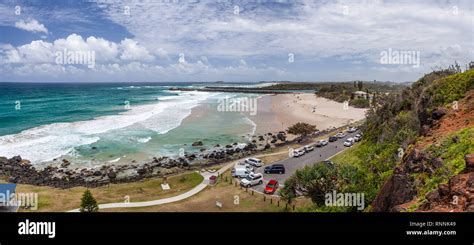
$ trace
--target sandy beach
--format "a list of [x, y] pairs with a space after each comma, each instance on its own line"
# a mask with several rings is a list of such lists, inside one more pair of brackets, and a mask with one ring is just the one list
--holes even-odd
[[319, 130], [335, 127], [339, 127], [352, 122], [360, 120], [364, 118], [366, 109], [350, 107], [344, 108], [344, 104], [338, 102], [315, 96], [314, 94], [300, 93], [296, 94], [283, 94], [262, 96], [258, 101], [258, 108], [256, 116], [249, 116], [257, 125], [256, 133], [260, 134], [285, 130], [290, 126], [298, 122], [304, 122], [316, 125]]

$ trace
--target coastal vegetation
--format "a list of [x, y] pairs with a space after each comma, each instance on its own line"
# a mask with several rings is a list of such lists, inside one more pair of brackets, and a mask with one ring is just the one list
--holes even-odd
[[407, 87], [406, 83], [381, 82], [377, 81], [353, 81], [349, 82], [279, 82], [272, 85], [260, 87], [234, 87], [208, 86], [201, 88], [182, 88], [178, 87], [172, 88], [169, 90], [186, 91], [222, 92], [244, 93], [283, 94], [297, 92], [313, 92], [319, 96], [342, 103], [348, 101], [351, 106], [358, 108], [368, 108], [373, 100], [376, 100], [377, 96], [390, 93], [395, 94], [400, 93], [403, 89]]
[[362, 91], [366, 89], [383, 92], [388, 92], [399, 91], [406, 87], [406, 85], [397, 83], [390, 82], [372, 81], [363, 81], [357, 80], [359, 81], [337, 82], [283, 82], [275, 84], [268, 86], [262, 87], [262, 89], [281, 90], [321, 90], [332, 91], [336, 89], [340, 91], [346, 90], [351, 91]]
[[[353, 192], [353, 190], [362, 184], [364, 173], [354, 165], [336, 165], [329, 162], [325, 162], [321, 164], [315, 164], [310, 166], [306, 166], [302, 169], [297, 170], [290, 178], [285, 181], [285, 185], [280, 192], [281, 196], [290, 203], [299, 195], [302, 195], [311, 199], [314, 204], [318, 207], [324, 207], [326, 194], [331, 192], [341, 186], [339, 191], [344, 192]], [[337, 208], [339, 212], [345, 209]]]
[[[419, 207], [424, 202], [426, 194], [436, 190], [439, 184], [444, 183], [464, 169], [465, 164], [464, 155], [474, 152], [474, 127], [471, 115], [473, 111], [474, 68], [462, 71], [455, 65], [425, 75], [411, 86], [396, 94], [381, 94], [368, 110], [365, 122], [361, 127], [364, 134], [363, 141], [331, 159], [336, 165], [319, 164], [300, 170], [285, 182], [284, 194], [300, 193], [311, 198], [315, 205], [311, 210], [328, 211], [328, 207], [323, 207], [320, 199], [322, 192], [334, 189], [340, 192], [361, 192], [365, 194], [366, 208], [365, 210], [386, 211], [414, 210], [405, 208], [402, 204], [415, 200], [415, 206]], [[316, 186], [320, 192], [311, 192]], [[454, 129], [452, 124], [458, 125]]]
[[281, 83], [265, 87], [265, 89], [276, 90], [311, 90], [315, 91], [316, 95], [342, 103], [348, 101], [351, 106], [358, 108], [368, 108], [371, 100], [376, 98], [378, 95], [392, 93], [400, 93], [407, 86], [404, 84], [400, 84], [388, 82], [366, 81], [353, 81], [351, 82], [329, 82], [307, 83]]
[[300, 140], [303, 140], [306, 136], [315, 132], [316, 131], [316, 127], [317, 126], [302, 122], [299, 122], [291, 126], [287, 129], [287, 132], [294, 135], [298, 135], [300, 138]]

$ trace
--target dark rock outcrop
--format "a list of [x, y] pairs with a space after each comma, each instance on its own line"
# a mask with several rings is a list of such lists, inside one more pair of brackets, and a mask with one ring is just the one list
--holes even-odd
[[66, 167], [70, 166], [71, 163], [66, 159], [61, 160], [63, 161], [61, 165], [59, 165], [63, 168], [68, 168]]
[[422, 205], [419, 209], [419, 211], [439, 212], [474, 212], [474, 168], [472, 168], [474, 154], [465, 154], [465, 160], [466, 168], [460, 173], [450, 178], [447, 184], [440, 184], [436, 190], [427, 194], [426, 197], [427, 202]]
[[414, 186], [414, 180], [407, 173], [401, 172], [392, 175], [385, 183], [379, 192], [372, 204], [373, 208], [372, 209], [373, 212], [392, 212], [397, 211], [393, 208], [396, 206], [410, 201], [416, 196], [417, 192]]
[[410, 202], [416, 197], [417, 193], [413, 177], [409, 174], [426, 172], [426, 173], [430, 174], [443, 165], [443, 160], [440, 158], [431, 159], [429, 155], [417, 149], [409, 148], [404, 156], [403, 156], [401, 164], [395, 168], [394, 173], [384, 184], [377, 195], [372, 204], [372, 211], [379, 212], [393, 212], [402, 211], [400, 205]]
[[437, 120], [441, 119], [445, 114], [446, 116], [447, 110], [443, 108], [439, 108], [435, 109], [432, 113], [432, 118], [436, 120]]
[[470, 153], [472, 154], [466, 154], [464, 158], [465, 158], [466, 167], [466, 171], [474, 171], [474, 154]]

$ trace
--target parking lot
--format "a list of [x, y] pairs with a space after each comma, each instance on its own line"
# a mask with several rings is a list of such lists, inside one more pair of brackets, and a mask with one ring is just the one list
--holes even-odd
[[[329, 142], [329, 144], [325, 146], [321, 147], [317, 147], [312, 151], [307, 153], [302, 156], [295, 158], [289, 158], [269, 164], [254, 169], [254, 172], [263, 174], [264, 183], [250, 188], [263, 193], [266, 184], [269, 180], [274, 179], [278, 181], [281, 187], [286, 179], [295, 173], [296, 170], [304, 167], [304, 166], [313, 164], [317, 162], [323, 161], [327, 159], [348, 148], [349, 147], [344, 146], [343, 144], [346, 139], [350, 137], [354, 137], [358, 132], [350, 133], [345, 132], [346, 136], [334, 142]], [[286, 172], [283, 174], [264, 174], [264, 167], [272, 164], [283, 164], [285, 168]]]

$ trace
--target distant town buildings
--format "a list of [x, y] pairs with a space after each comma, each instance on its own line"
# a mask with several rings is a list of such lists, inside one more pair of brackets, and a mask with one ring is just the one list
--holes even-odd
[[372, 99], [373, 95], [363, 91], [356, 91], [351, 94], [353, 94], [353, 98], [356, 99]]

